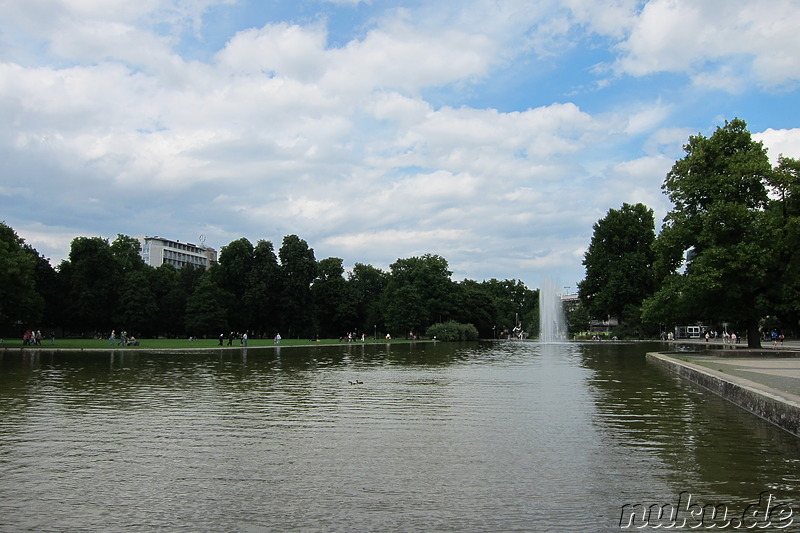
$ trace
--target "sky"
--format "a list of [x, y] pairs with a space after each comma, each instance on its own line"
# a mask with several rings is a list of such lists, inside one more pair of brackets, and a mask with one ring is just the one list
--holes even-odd
[[295, 0], [0, 0], [0, 219], [55, 266], [67, 257], [74, 237], [158, 236], [221, 248], [240, 238], [271, 241], [278, 250], [285, 235], [297, 234], [313, 248], [317, 259], [339, 257], [348, 268], [359, 262], [387, 270], [396, 259], [436, 253], [447, 260], [455, 280], [519, 279], [532, 289], [550, 280], [571, 293], [586, 274], [582, 262], [596, 223], [612, 209], [641, 202], [654, 210], [657, 229], [671, 206], [660, 186], [691, 135], [710, 135], [727, 120], [741, 117], [775, 163], [779, 154], [800, 159], [800, 0], [463, 0], [457, 1]]

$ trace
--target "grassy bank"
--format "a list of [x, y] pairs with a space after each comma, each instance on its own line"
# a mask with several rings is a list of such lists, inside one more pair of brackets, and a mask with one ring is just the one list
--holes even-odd
[[[108, 350], [112, 347], [107, 339], [56, 339], [52, 345], [49, 338], [42, 340], [42, 344], [38, 346], [23, 346], [21, 339], [11, 339], [7, 338], [2, 340], [0, 347], [8, 349], [70, 349], [74, 350], [97, 349]], [[220, 348], [218, 339], [199, 339], [195, 340], [183, 339], [139, 339], [139, 346], [119, 346], [116, 340], [112, 348], [121, 350], [185, 349], [189, 350], [196, 349]], [[321, 339], [317, 341], [313, 341], [306, 339], [281, 339], [280, 346], [342, 345], [383, 344], [388, 342], [395, 344], [413, 342], [421, 342], [402, 339], [388, 341], [382, 338], [377, 339], [368, 339], [364, 342], [356, 341], [349, 343], [335, 339]], [[276, 347], [273, 339], [248, 339], [248, 348], [269, 347]], [[239, 340], [234, 340], [230, 347], [225, 339], [222, 348], [242, 348]]]

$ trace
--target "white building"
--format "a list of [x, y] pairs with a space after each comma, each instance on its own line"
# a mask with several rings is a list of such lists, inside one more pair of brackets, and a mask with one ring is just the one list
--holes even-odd
[[190, 243], [184, 243], [159, 237], [137, 236], [141, 246], [140, 253], [146, 264], [156, 268], [164, 264], [171, 264], [177, 268], [189, 265], [208, 268], [217, 263], [217, 251], [213, 248], [207, 247], [201, 242], [200, 246]]

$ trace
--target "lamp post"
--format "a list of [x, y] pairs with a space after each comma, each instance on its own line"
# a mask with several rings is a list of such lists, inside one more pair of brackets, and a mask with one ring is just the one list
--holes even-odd
[[374, 328], [374, 338], [377, 342], [377, 326], [375, 323]]

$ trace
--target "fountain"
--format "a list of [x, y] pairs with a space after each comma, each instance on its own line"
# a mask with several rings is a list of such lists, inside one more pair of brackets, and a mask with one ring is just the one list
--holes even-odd
[[546, 342], [558, 342], [567, 340], [567, 330], [562, 301], [560, 296], [551, 280], [546, 279], [540, 289], [539, 300], [540, 327], [539, 340]]

